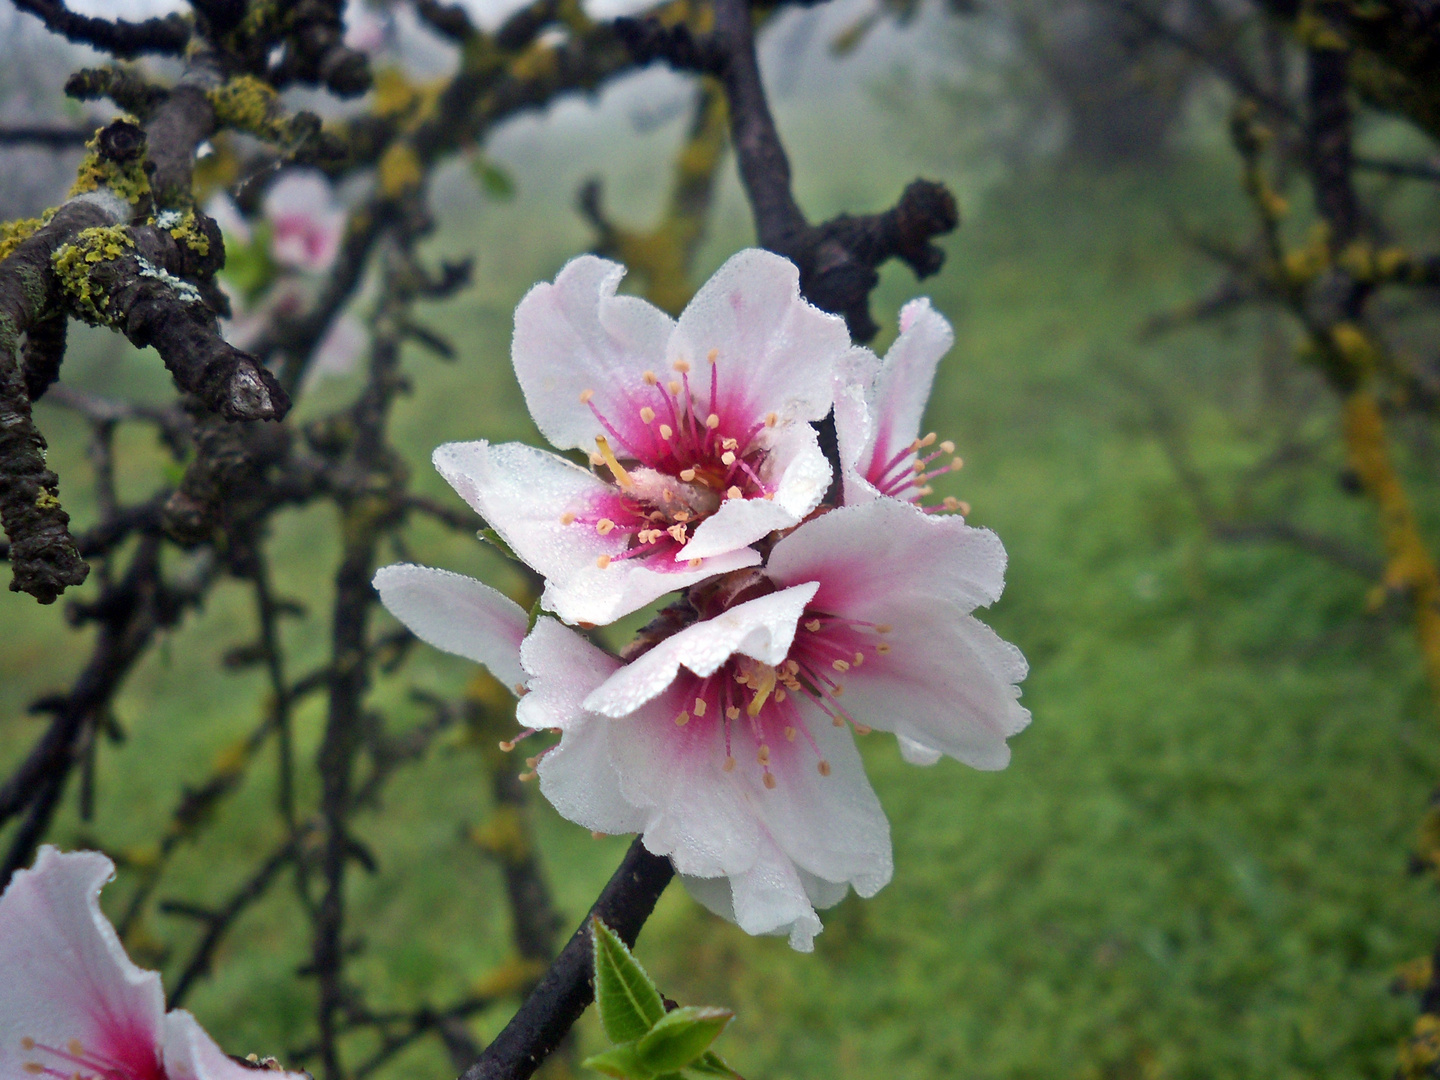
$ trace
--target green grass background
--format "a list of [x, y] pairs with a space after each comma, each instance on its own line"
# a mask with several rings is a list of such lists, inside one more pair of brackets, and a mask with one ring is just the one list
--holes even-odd
[[[1387, 1077], [1414, 1006], [1387, 991], [1395, 967], [1433, 947], [1437, 908], [1431, 884], [1404, 872], [1415, 827], [1440, 768], [1440, 741], [1400, 606], [1366, 607], [1367, 579], [1283, 546], [1211, 541], [1155, 434], [1162, 416], [1221, 500], [1243, 491], [1260, 519], [1286, 517], [1376, 553], [1370, 508], [1339, 490], [1334, 408], [1323, 388], [1281, 354], [1264, 376], [1257, 356], [1279, 331], [1256, 318], [1141, 345], [1135, 333], [1147, 315], [1197, 295], [1214, 272], [1182, 243], [1181, 228], [1242, 229], [1234, 166], [1203, 116], [1169, 165], [1149, 172], [1081, 173], [1059, 165], [1008, 175], [980, 150], [961, 155], [966, 121], [925, 95], [880, 111], [855, 92], [826, 104], [811, 94], [778, 103], [803, 203], [812, 217], [883, 207], [916, 172], [949, 180], [961, 192], [966, 224], [946, 241], [945, 272], [919, 286], [904, 268], [888, 267], [874, 301], [886, 344], [900, 303], [923, 291], [955, 322], [958, 340], [937, 381], [929, 425], [958, 443], [968, 466], [943, 489], [973, 503], [972, 522], [997, 529], [1011, 555], [1006, 595], [986, 618], [1031, 659], [1023, 699], [1035, 716], [1004, 773], [979, 774], [952, 762], [915, 770], [877, 733], [863, 750], [895, 835], [895, 880], [873, 900], [842, 903], [809, 957], [719, 922], [672, 888], [643, 935], [638, 954], [673, 998], [738, 1010], [720, 1048], [748, 1078]], [[513, 202], [486, 201], [457, 164], [435, 182], [442, 226], [433, 253], [477, 255], [476, 285], [426, 316], [461, 348], [454, 366], [407, 354], [416, 392], [397, 408], [394, 430], [421, 490], [461, 505], [428, 467], [429, 449], [448, 438], [535, 439], [507, 361], [512, 312], [520, 294], [590, 242], [569, 204], [580, 177], [602, 173], [617, 217], [642, 224], [656, 213], [681, 120], [639, 135], [613, 98], [514, 124], [491, 147], [519, 184]], [[379, 1009], [455, 999], [506, 957], [506, 913], [496, 870], [461, 835], [488, 813], [480, 756], [455, 738], [401, 775], [358, 831], [380, 856], [380, 873], [352, 877], [353, 972]], [[121, 850], [154, 842], [181, 790], [261, 717], [260, 677], [219, 671], [218, 655], [254, 635], [246, 590], [228, 581], [135, 671], [117, 705], [127, 741], [101, 751], [96, 822], [81, 824], [70, 800], [53, 837]], [[191, 1008], [230, 1051], [276, 1053], [308, 1041], [313, 984], [296, 974], [309, 944], [287, 884], [242, 919]], [[0, 762], [14, 762], [41, 730], [24, 705], [77, 671], [89, 633], [69, 630], [59, 610], [0, 593]], [[267, 756], [198, 842], [181, 850], [158, 895], [218, 902], [280, 835]], [[284, 632], [297, 674], [323, 659], [334, 545], [334, 513], [322, 508], [283, 515], [272, 540], [280, 591], [311, 604]], [[625, 849], [561, 820], [537, 799], [533, 809], [550, 881], [569, 924], [578, 919]], [[169, 392], [158, 362], [105, 335], [81, 335], [64, 378], [101, 391], [162, 397]], [[471, 673], [465, 663], [423, 648], [373, 695], [398, 728], [422, 718], [405, 686], [458, 694]], [[60, 410], [40, 407], [65, 499], [82, 526], [89, 512], [83, 430]], [[475, 543], [418, 523], [410, 536], [415, 559], [514, 585], [506, 566]], [[701, 271], [753, 239], [732, 167], [727, 166]], [[123, 493], [143, 496], [166, 467], [148, 432], [121, 430]], [[146, 959], [173, 967], [196, 931], [183, 920], [151, 912], [136, 941]], [[1314, 453], [1256, 485], [1239, 482], [1287, 424]], [[1422, 429], [1398, 442], [1434, 537], [1433, 459]], [[426, 1043], [394, 1060], [390, 1077], [450, 1075], [439, 1047]], [[345, 400], [357, 383], [341, 378], [322, 384], [301, 409], [311, 415]], [[323, 714], [312, 700], [298, 719], [301, 762], [312, 762]], [[505, 1022], [499, 1008], [473, 1022], [482, 1039]], [[106, 901], [117, 912], [131, 885], [122, 874]], [[581, 1044], [599, 1048], [598, 1027], [587, 1017]]]

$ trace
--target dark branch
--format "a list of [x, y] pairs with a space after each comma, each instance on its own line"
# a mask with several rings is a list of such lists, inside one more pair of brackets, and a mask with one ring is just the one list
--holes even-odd
[[123, 59], [129, 59], [146, 53], [176, 55], [182, 54], [190, 38], [191, 28], [189, 20], [178, 13], [138, 22], [104, 19], [70, 12], [62, 0], [13, 0], [17, 9], [38, 16], [49, 29], [73, 42], [90, 46]]
[[631, 947], [675, 871], [669, 860], [649, 853], [638, 837], [588, 914], [525, 1003], [475, 1063], [462, 1075], [461, 1080], [526, 1080], [555, 1048], [593, 999], [590, 918], [599, 917]]
[[79, 129], [38, 126], [18, 126], [0, 129], [0, 146], [34, 146], [60, 150], [81, 148], [93, 135], [92, 131]]

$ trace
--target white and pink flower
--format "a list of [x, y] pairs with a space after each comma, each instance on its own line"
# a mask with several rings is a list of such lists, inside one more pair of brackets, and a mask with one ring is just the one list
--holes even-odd
[[[166, 1012], [159, 974], [140, 969], [131, 961], [98, 904], [99, 891], [113, 876], [113, 863], [96, 852], [63, 853], [47, 845], [41, 848], [33, 869], [16, 872], [0, 901], [0, 1077], [43, 1076], [66, 1080], [253, 1080], [256, 1071], [229, 1058], [186, 1010]], [[297, 1080], [305, 1074], [285, 1073]]]
[[322, 173], [311, 169], [293, 169], [285, 172], [266, 192], [263, 205], [264, 216], [271, 226], [271, 257], [281, 266], [313, 273], [322, 273], [333, 265], [338, 255], [345, 228], [346, 210], [336, 199], [333, 187]]
[[[934, 491], [928, 481], [962, 467], [952, 442], [937, 443], [935, 434], [920, 435], [921, 423], [938, 363], [955, 340], [950, 323], [933, 310], [928, 299], [918, 298], [905, 305], [900, 314], [900, 333], [882, 361], [868, 351], [855, 350], [837, 376], [835, 415], [845, 504], [853, 504], [884, 496], [919, 504]], [[965, 509], [959, 499], [949, 496], [939, 504], [923, 507], [928, 511]]]
[[452, 443], [435, 451], [435, 466], [518, 555], [548, 579], [542, 604], [568, 622], [606, 624], [669, 592], [761, 561], [751, 545], [772, 532], [796, 525], [820, 504], [832, 475], [810, 424], [830, 412], [832, 378], [853, 351], [843, 322], [801, 299], [794, 264], [763, 250], [746, 250], [732, 257], [699, 291], [677, 321], [641, 299], [615, 294], [625, 268], [590, 255], [574, 259], [554, 280], [534, 287], [517, 308], [512, 360], [536, 425], [555, 447], [589, 453], [588, 471], [559, 456], [518, 444]]
[[[539, 756], [540, 788], [562, 815], [595, 831], [642, 834], [647, 849], [670, 857], [697, 899], [752, 933], [786, 933], [797, 949], [808, 949], [821, 926], [814, 910], [837, 903], [851, 887], [869, 897], [890, 879], [889, 825], [866, 777], [851, 732], [894, 731], [906, 761], [929, 765], [945, 754], [980, 769], [1002, 769], [1010, 759], [1006, 739], [1029, 723], [1015, 686], [1027, 673], [1023, 656], [970, 613], [1000, 596], [1006, 556], [995, 534], [888, 498], [815, 516], [776, 543], [764, 568], [742, 569], [692, 589], [672, 632], [627, 664], [552, 619], [541, 618], [519, 647], [524, 691], [516, 715], [526, 731], [559, 730], [561, 742]], [[383, 569], [376, 582], [387, 607], [426, 640], [485, 664], [514, 686], [514, 651], [525, 626], [520, 608], [479, 583], [413, 567]]]

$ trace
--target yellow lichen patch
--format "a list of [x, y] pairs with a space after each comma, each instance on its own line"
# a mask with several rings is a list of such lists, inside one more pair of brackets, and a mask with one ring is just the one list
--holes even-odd
[[45, 510], [57, 508], [61, 506], [61, 501], [55, 494], [46, 489], [42, 488], [39, 492], [35, 500], [35, 505], [38, 509]]
[[443, 80], [435, 80], [425, 83], [412, 82], [401, 68], [388, 66], [376, 74], [373, 85], [372, 111], [374, 115], [398, 122], [402, 131], [411, 132], [420, 124], [433, 116], [442, 90], [445, 84]]
[[559, 68], [555, 48], [544, 41], [537, 41], [510, 62], [510, 73], [514, 79], [522, 83], [547, 81], [553, 78]]
[[1431, 1075], [1431, 1069], [1440, 1059], [1440, 1018], [1430, 1014], [1422, 1014], [1416, 1021], [1411, 1038], [1401, 1047], [1399, 1075], [1407, 1080], [1416, 1080]]
[[44, 222], [41, 218], [30, 218], [0, 223], [0, 260], [7, 258], [21, 243], [41, 227]]
[[546, 962], [535, 959], [528, 960], [517, 957], [503, 963], [491, 972], [476, 981], [472, 988], [476, 996], [488, 999], [504, 997], [522, 992], [530, 987], [546, 969]]
[[168, 230], [171, 236], [177, 241], [201, 256], [209, 254], [210, 248], [210, 242], [208, 238], [198, 227], [198, 223], [194, 211], [190, 210], [185, 213], [179, 224]]
[[1361, 328], [1353, 323], [1344, 322], [1335, 325], [1330, 330], [1330, 338], [1335, 350], [1353, 373], [1367, 373], [1375, 369], [1380, 359], [1378, 349], [1368, 334]]
[[1295, 285], [1304, 285], [1317, 278], [1327, 270], [1330, 264], [1330, 254], [1328, 245], [1322, 240], [1313, 239], [1309, 244], [1292, 250], [1284, 256], [1284, 273], [1288, 281]]
[[[127, 162], [119, 163], [102, 159], [99, 150], [99, 132], [86, 144], [87, 152], [78, 169], [76, 179], [69, 192], [70, 198], [104, 188], [133, 205], [151, 193], [148, 174], [145, 170], [146, 155], [142, 154]], [[123, 116], [116, 119], [137, 123], [133, 117]]]
[[215, 110], [217, 125], [251, 133], [262, 138], [273, 139], [276, 135], [277, 96], [275, 90], [262, 80], [250, 75], [239, 75], [207, 93], [207, 97]]
[[95, 289], [92, 274], [96, 267], [125, 255], [135, 244], [123, 226], [89, 228], [82, 231], [72, 244], [63, 245], [52, 254], [51, 263], [62, 287], [77, 305], [77, 314], [94, 324], [105, 324], [110, 298]]
[[519, 809], [513, 806], [498, 806], [486, 823], [472, 828], [469, 834], [472, 843], [488, 854], [506, 863], [514, 864], [528, 857], [530, 853], [530, 844]]
[[418, 157], [408, 143], [398, 141], [391, 144], [383, 154], [378, 164], [379, 189], [385, 197], [396, 198], [420, 186], [423, 175]]

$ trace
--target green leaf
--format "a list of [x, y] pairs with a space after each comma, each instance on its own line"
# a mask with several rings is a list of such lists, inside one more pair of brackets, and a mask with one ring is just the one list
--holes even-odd
[[646, 1035], [666, 1015], [662, 998], [655, 985], [616, 934], [597, 917], [592, 920], [596, 997], [603, 1028], [612, 1042], [619, 1044], [635, 1041]]
[[526, 635], [528, 635], [534, 628], [537, 622], [542, 613], [541, 598], [537, 596], [530, 608], [528, 614]]
[[514, 561], [521, 562], [519, 558], [499, 534], [492, 528], [487, 527], [478, 530], [477, 535], [479, 539], [494, 546], [503, 554]]
[[703, 1055], [733, 1017], [733, 1011], [724, 1008], [691, 1006], [676, 1009], [664, 1015], [637, 1043], [637, 1052], [642, 1063], [655, 1072], [672, 1072], [689, 1065]]
[[631, 1041], [586, 1059], [582, 1063], [583, 1067], [593, 1069], [619, 1080], [650, 1080], [655, 1075], [639, 1061], [635, 1048], [635, 1043]]
[[502, 201], [510, 199], [514, 196], [516, 188], [514, 181], [508, 172], [482, 155], [477, 155], [471, 165], [472, 174], [483, 192], [495, 199]]
[[733, 1069], [718, 1055], [712, 1051], [708, 1051], [684, 1068], [685, 1074], [690, 1077], [717, 1078], [721, 1080], [740, 1080], [739, 1074]]

